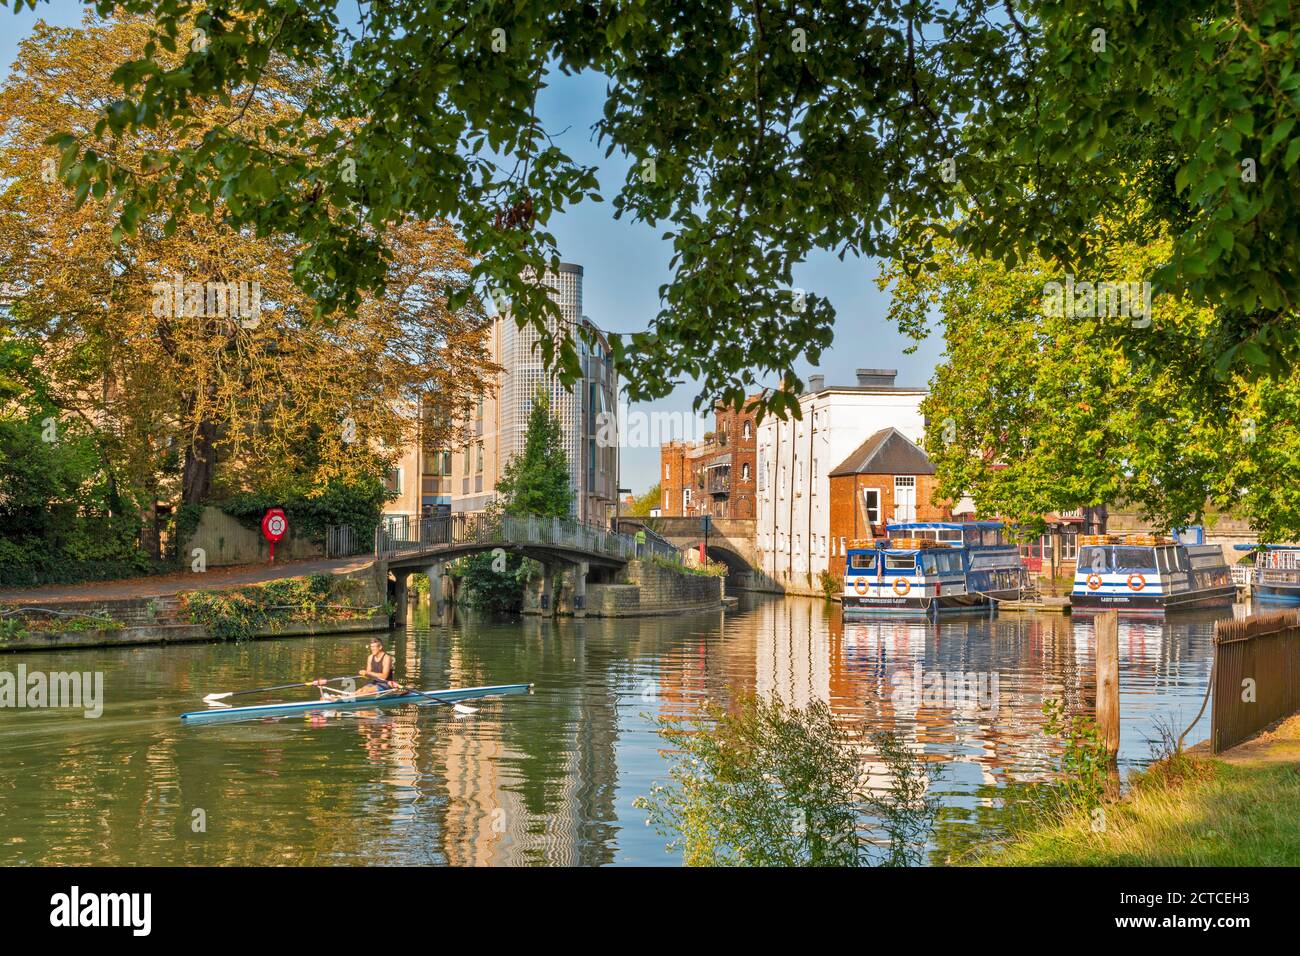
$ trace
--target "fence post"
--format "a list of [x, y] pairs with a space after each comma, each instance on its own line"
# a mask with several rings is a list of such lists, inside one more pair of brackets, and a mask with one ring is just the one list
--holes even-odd
[[1112, 762], [1116, 759], [1120, 742], [1118, 618], [1116, 610], [1108, 610], [1094, 616], [1094, 629], [1096, 641], [1096, 719], [1098, 728]]

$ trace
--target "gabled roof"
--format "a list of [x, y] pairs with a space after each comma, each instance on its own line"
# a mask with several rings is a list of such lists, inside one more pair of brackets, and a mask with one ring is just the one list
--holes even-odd
[[830, 476], [861, 474], [934, 475], [935, 469], [925, 452], [895, 428], [889, 427], [874, 433], [841, 463], [830, 472]]

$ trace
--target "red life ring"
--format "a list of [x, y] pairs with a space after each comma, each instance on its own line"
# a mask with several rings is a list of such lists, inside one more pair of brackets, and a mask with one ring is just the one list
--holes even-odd
[[854, 589], [858, 595], [862, 595], [866, 593], [868, 589], [868, 585], [865, 579], [861, 577], [859, 577], [854, 580]]
[[911, 586], [908, 580], [900, 578], [895, 580], [892, 586], [896, 595], [903, 596], [910, 592]]
[[1101, 588], [1102, 582], [1100, 575], [1094, 573], [1088, 576], [1087, 581], [1087, 585], [1090, 590], [1097, 590]]
[[[1137, 573], [1133, 573], [1128, 576], [1127, 581], [1127, 585], [1131, 590], [1140, 591], [1145, 587], [1146, 583], [1144, 575]], [[1137, 583], [1134, 582], [1136, 578]]]

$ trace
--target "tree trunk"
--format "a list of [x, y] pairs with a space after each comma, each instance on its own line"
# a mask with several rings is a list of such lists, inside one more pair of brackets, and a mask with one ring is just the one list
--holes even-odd
[[198, 505], [206, 501], [210, 495], [215, 461], [214, 445], [216, 433], [216, 424], [207, 420], [199, 423], [194, 439], [186, 449], [183, 476], [182, 503]]

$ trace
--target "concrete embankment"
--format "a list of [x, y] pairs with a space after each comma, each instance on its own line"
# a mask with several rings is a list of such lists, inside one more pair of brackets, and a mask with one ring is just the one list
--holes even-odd
[[[9, 652], [214, 641], [231, 638], [231, 632], [217, 633], [223, 609], [233, 615], [246, 615], [235, 637], [252, 639], [382, 631], [390, 627], [379, 575], [372, 564], [352, 562], [331, 569], [307, 565], [313, 574], [267, 578], [267, 569], [257, 568], [204, 579], [216, 587], [183, 590], [155, 579], [44, 589], [0, 596], [0, 610], [7, 611], [0, 620], [22, 622], [0, 630], [0, 653]], [[123, 597], [123, 589], [135, 586], [137, 597]], [[215, 598], [221, 607], [215, 612], [210, 605]]]
[[[588, 616], [613, 618], [687, 613], [718, 610], [724, 608], [725, 582], [723, 577], [695, 573], [667, 563], [649, 559], [631, 560], [613, 583], [587, 583], [583, 612]], [[559, 588], [554, 613], [561, 615], [575, 614], [573, 588], [567, 583]], [[526, 595], [525, 614], [546, 613], [539, 606], [538, 591], [531, 587]]]
[[[94, 629], [70, 631], [40, 631], [0, 640], [0, 653], [8, 652], [203, 642], [220, 640], [199, 624], [160, 624], [109, 629]], [[288, 622], [260, 630], [253, 635], [254, 639], [386, 631], [389, 626], [388, 614], [378, 613], [360, 619], [314, 622]]]

